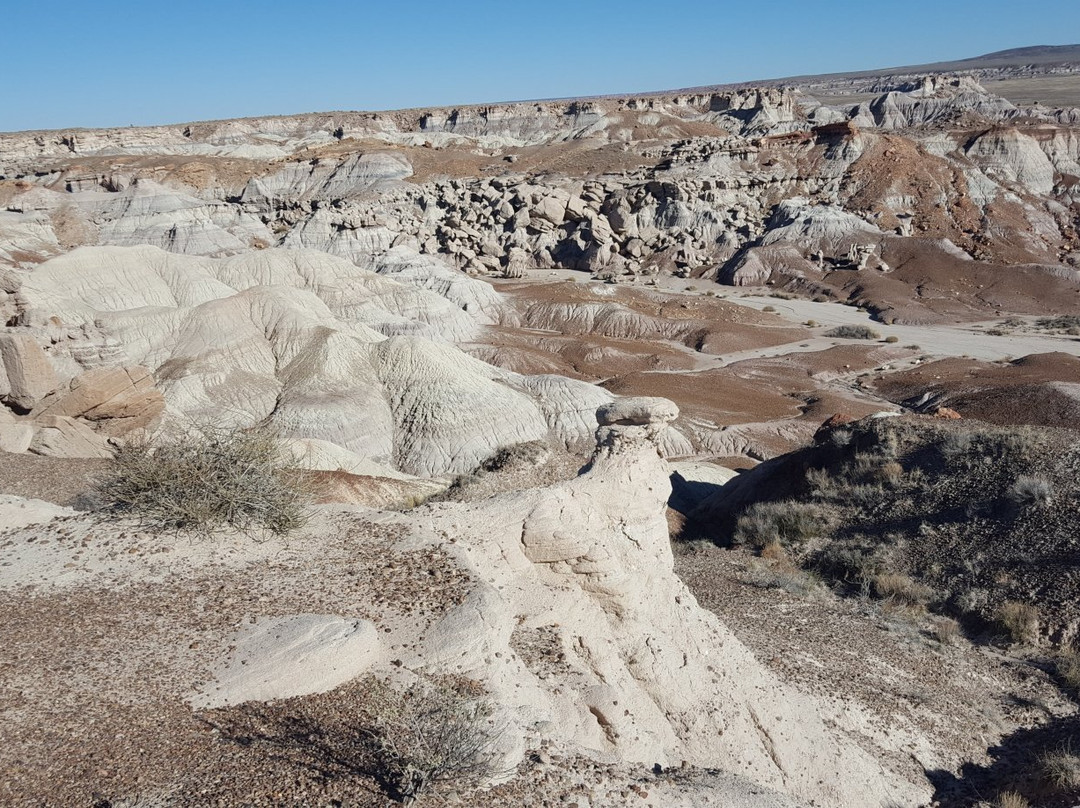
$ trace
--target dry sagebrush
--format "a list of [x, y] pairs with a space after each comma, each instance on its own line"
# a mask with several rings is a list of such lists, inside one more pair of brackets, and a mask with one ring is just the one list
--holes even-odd
[[157, 528], [209, 533], [227, 526], [248, 533], [288, 534], [304, 524], [312, 493], [305, 474], [288, 468], [293, 462], [276, 432], [268, 428], [234, 429], [200, 427], [191, 434], [154, 445], [143, 440], [120, 447], [111, 472], [97, 484], [97, 496], [117, 510], [129, 513]]

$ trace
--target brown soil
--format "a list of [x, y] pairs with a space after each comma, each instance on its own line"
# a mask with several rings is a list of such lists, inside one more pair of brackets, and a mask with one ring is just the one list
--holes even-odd
[[71, 506], [92, 487], [94, 480], [109, 468], [109, 460], [43, 457], [29, 454], [13, 454], [0, 452], [0, 493], [47, 501], [60, 505]]
[[1052, 353], [1028, 356], [1005, 365], [958, 358], [950, 358], [881, 377], [874, 384], [876, 390], [885, 397], [898, 403], [930, 393], [935, 403], [955, 410], [964, 416], [1002, 425], [1015, 424], [1074, 427], [1080, 418], [1080, 358], [1065, 353]]

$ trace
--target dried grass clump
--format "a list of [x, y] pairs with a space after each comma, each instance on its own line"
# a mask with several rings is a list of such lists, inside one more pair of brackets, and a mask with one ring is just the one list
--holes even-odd
[[1080, 650], [1073, 648], [1067, 648], [1061, 652], [1055, 661], [1055, 669], [1058, 676], [1065, 687], [1074, 694], [1080, 695]]
[[1020, 476], [1009, 489], [1007, 495], [1010, 500], [1019, 507], [1045, 507], [1052, 503], [1054, 491], [1053, 485], [1047, 480], [1030, 476]]
[[733, 540], [737, 544], [746, 544], [759, 551], [776, 542], [785, 549], [800, 549], [810, 540], [821, 535], [827, 529], [827, 522], [821, 507], [789, 500], [777, 502], [759, 502], [752, 505], [737, 519]]
[[498, 756], [494, 747], [502, 731], [492, 722], [493, 706], [475, 687], [471, 689], [434, 679], [419, 681], [402, 693], [377, 680], [372, 680], [368, 696], [364, 732], [378, 779], [393, 798], [407, 803], [442, 784], [452, 782], [458, 785], [478, 785], [482, 780], [495, 774]]
[[1030, 808], [1030, 802], [1023, 795], [1018, 792], [1012, 791], [1006, 791], [999, 794], [994, 804], [996, 808]]
[[1040, 760], [1040, 767], [1042, 778], [1053, 788], [1068, 792], [1080, 788], [1080, 754], [1073, 750], [1070, 740], [1054, 751], [1045, 753]]
[[303, 526], [313, 494], [304, 474], [288, 468], [294, 462], [276, 432], [268, 428], [230, 429], [203, 426], [188, 435], [154, 445], [149, 442], [132, 442], [119, 449], [112, 470], [98, 484], [96, 494], [113, 508], [130, 513], [156, 528], [210, 533], [228, 526], [244, 532], [267, 532], [283, 536]]
[[933, 590], [929, 587], [916, 581], [906, 574], [892, 572], [879, 574], [872, 579], [874, 592], [880, 598], [893, 601], [906, 606], [923, 606], [933, 597]]
[[995, 614], [995, 620], [1013, 644], [1034, 644], [1038, 642], [1039, 622], [1039, 612], [1037, 607], [1031, 604], [1010, 600], [1003, 603], [997, 610]]
[[880, 339], [880, 334], [867, 326], [861, 325], [841, 325], [831, 329], [824, 334], [825, 337], [836, 338], [852, 339], [875, 340]]
[[1080, 315], [1061, 315], [1053, 318], [1041, 318], [1035, 323], [1038, 328], [1058, 330], [1067, 330], [1076, 328], [1080, 328]]

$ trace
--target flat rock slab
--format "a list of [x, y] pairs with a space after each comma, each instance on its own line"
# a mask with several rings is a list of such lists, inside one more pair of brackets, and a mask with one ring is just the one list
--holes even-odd
[[598, 408], [596, 415], [599, 425], [646, 425], [673, 421], [679, 416], [679, 409], [675, 403], [665, 398], [644, 396], [619, 398]]
[[47, 523], [57, 517], [74, 515], [76, 512], [72, 509], [37, 499], [28, 499], [12, 495], [0, 494], [0, 530], [21, 528], [32, 524]]
[[232, 650], [215, 672], [213, 681], [203, 686], [189, 701], [195, 708], [211, 708], [237, 704], [248, 701], [266, 701], [328, 691], [360, 675], [379, 658], [381, 645], [376, 627], [368, 621], [329, 615], [289, 615], [281, 617], [266, 617], [240, 629], [231, 641]]

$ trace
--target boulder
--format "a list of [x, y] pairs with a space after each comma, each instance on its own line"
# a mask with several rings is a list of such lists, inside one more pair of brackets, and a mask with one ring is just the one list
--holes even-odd
[[113, 454], [105, 438], [94, 431], [84, 423], [65, 416], [46, 415], [34, 421], [38, 428], [27, 449], [32, 453], [47, 456], [74, 458], [111, 458]]
[[0, 398], [20, 409], [28, 409], [57, 386], [58, 381], [54, 368], [41, 346], [29, 335], [5, 333], [0, 335], [0, 385]]
[[34, 429], [31, 424], [20, 421], [6, 408], [0, 407], [0, 452], [17, 453], [22, 453], [27, 450], [34, 435]]
[[237, 630], [231, 644], [232, 651], [215, 672], [213, 681], [190, 701], [197, 707], [218, 707], [253, 700], [262, 701], [325, 692], [360, 675], [378, 659], [382, 647], [377, 628], [369, 621], [329, 615], [300, 614], [277, 617], [263, 617]]
[[823, 422], [814, 435], [814, 443], [822, 443], [829, 435], [834, 430], [845, 425], [852, 423], [856, 420], [853, 416], [845, 413], [835, 413]]
[[103, 421], [102, 430], [112, 436], [125, 434], [133, 430], [150, 426], [165, 410], [164, 398], [148, 368], [141, 366], [124, 368], [95, 368], [76, 377], [41, 400], [31, 411], [32, 418], [47, 415], [81, 417], [91, 421]]
[[961, 414], [951, 408], [942, 406], [937, 408], [933, 413], [933, 417], [940, 419], [951, 420], [958, 420], [962, 418]]
[[598, 408], [596, 415], [599, 426], [642, 426], [656, 424], [665, 424], [675, 420], [679, 414], [678, 407], [670, 400], [659, 397], [628, 397], [617, 399]]

